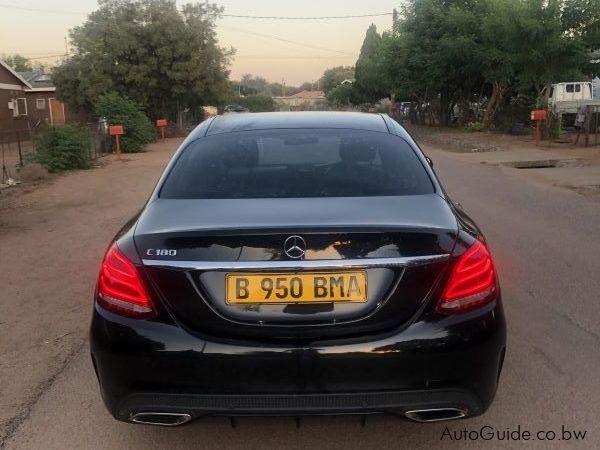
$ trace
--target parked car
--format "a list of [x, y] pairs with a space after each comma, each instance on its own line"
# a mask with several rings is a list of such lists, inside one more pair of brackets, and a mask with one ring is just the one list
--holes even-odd
[[481, 415], [494, 399], [505, 353], [505, 321], [496, 269], [484, 237], [471, 218], [445, 192], [428, 159], [405, 130], [386, 115], [328, 111], [230, 115], [206, 119], [187, 138], [170, 161], [145, 207], [119, 231], [104, 257], [96, 289], [90, 339], [92, 358], [107, 409], [118, 420], [147, 424], [176, 425], [207, 415], [276, 415], [393, 413], [421, 423]]
[[248, 109], [240, 105], [228, 105], [224, 107], [223, 112], [226, 113], [243, 113], [248, 112]]

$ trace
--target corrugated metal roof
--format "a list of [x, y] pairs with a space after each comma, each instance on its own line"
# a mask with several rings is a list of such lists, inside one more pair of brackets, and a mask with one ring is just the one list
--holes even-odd
[[291, 96], [293, 98], [305, 98], [309, 99], [320, 98], [325, 98], [325, 94], [324, 91], [320, 90], [304, 90], [300, 92]]
[[28, 71], [26, 72], [18, 72], [18, 74], [30, 84], [32, 88], [54, 87], [52, 80], [50, 75], [42, 71]]

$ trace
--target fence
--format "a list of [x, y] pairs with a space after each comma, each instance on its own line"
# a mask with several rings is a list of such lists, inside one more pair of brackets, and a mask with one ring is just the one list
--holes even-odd
[[577, 145], [581, 135], [584, 135], [585, 148], [589, 146], [591, 141], [590, 135], [593, 135], [593, 146], [599, 145], [600, 123], [600, 105], [586, 105], [583, 109], [577, 116], [576, 123], [581, 123], [575, 141], [575, 145]]
[[[39, 126], [38, 128], [15, 130], [0, 130], [0, 146], [2, 170], [1, 182], [5, 183], [7, 179], [14, 178], [16, 170], [20, 167], [34, 156], [36, 152], [36, 138], [41, 129]], [[106, 153], [111, 153], [110, 138], [99, 132], [97, 124], [93, 123], [82, 124], [88, 129], [90, 141], [90, 157], [94, 159]]]

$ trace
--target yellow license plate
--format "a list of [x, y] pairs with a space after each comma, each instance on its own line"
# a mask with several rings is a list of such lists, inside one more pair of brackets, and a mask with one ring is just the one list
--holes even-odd
[[299, 303], [348, 302], [367, 302], [367, 277], [364, 271], [350, 272], [296, 273], [244, 273], [226, 274], [226, 303], [231, 304], [266, 304]]

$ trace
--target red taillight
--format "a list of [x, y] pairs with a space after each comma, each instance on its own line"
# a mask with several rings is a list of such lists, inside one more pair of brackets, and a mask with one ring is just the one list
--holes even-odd
[[104, 307], [115, 312], [131, 316], [137, 316], [146, 315], [153, 312], [152, 305], [141, 278], [135, 266], [117, 248], [114, 243], [107, 252], [102, 263], [98, 281], [98, 301]]
[[476, 241], [458, 260], [455, 264], [441, 299], [438, 305], [438, 311], [448, 313], [463, 312], [493, 301], [496, 296], [497, 286], [495, 268], [490, 253], [482, 242]]

